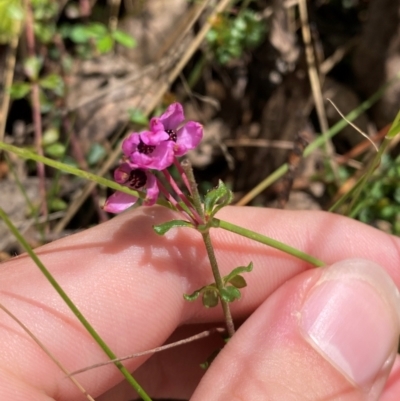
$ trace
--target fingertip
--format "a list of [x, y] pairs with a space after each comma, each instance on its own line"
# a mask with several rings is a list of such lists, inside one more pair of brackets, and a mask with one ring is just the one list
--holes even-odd
[[262, 400], [297, 400], [301, 399], [324, 400], [376, 400], [383, 389], [396, 355], [399, 332], [398, 310], [399, 298], [397, 289], [385, 271], [374, 263], [358, 259], [341, 262], [326, 268], [306, 272], [289, 281], [271, 296], [242, 326], [213, 363], [191, 400], [229, 400], [243, 399]]

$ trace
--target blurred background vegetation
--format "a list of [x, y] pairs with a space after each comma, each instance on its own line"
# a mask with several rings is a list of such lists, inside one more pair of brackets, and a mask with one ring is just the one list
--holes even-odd
[[[221, 178], [234, 192], [236, 203], [261, 206], [327, 210], [344, 194], [352, 190], [376, 153], [366, 138], [348, 125], [309, 157], [296, 157], [310, 143], [342, 119], [327, 98], [331, 99], [343, 114], [359, 109], [360, 105], [400, 72], [400, 0], [239, 0], [101, 0], [58, 1], [48, 0], [0, 0], [0, 140], [17, 146], [26, 147], [52, 158], [110, 178], [119, 158], [118, 144], [127, 133], [144, 129], [151, 115], [159, 113], [171, 102], [178, 101], [184, 105], [187, 118], [199, 121], [204, 125], [205, 137], [200, 147], [189, 155], [203, 192], [209, 189]], [[101, 207], [109, 193], [106, 189], [10, 154], [0, 153], [0, 205], [24, 234], [33, 247], [109, 219]], [[338, 211], [394, 234], [400, 234], [400, 162], [398, 141], [396, 137], [350, 211], [345, 204]], [[379, 146], [398, 111], [400, 100], [400, 81], [394, 79], [373, 105], [353, 122]], [[0, 225], [0, 256], [3, 260], [20, 251], [12, 236]], [[291, 167], [289, 175], [277, 180], [270, 175], [287, 162]], [[266, 179], [270, 181], [261, 190], [250, 192]]]

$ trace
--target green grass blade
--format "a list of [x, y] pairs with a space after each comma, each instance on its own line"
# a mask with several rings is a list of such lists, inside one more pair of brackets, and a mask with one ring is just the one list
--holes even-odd
[[317, 267], [321, 267], [326, 265], [324, 262], [305, 253], [281, 242], [268, 237], [250, 230], [240, 227], [228, 222], [214, 218], [212, 227], [218, 227], [226, 230], [240, 235], [282, 251], [296, 257], [309, 263]]
[[146, 195], [142, 192], [132, 190], [111, 180], [101, 177], [89, 172], [82, 170], [72, 166], [37, 154], [26, 149], [7, 144], [3, 142], [0, 142], [0, 149], [13, 153], [22, 158], [37, 161], [54, 168], [79, 177], [113, 189], [144, 199]]

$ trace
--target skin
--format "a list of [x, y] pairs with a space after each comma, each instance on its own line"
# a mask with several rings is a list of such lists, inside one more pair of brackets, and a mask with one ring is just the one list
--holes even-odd
[[[396, 312], [396, 290], [386, 283], [386, 272], [399, 289], [400, 283], [400, 240], [370, 227], [346, 218], [322, 212], [301, 212], [229, 207], [222, 210], [218, 217], [277, 239], [323, 260], [328, 265], [351, 258], [363, 258], [379, 264], [382, 272], [377, 274], [377, 302], [385, 307], [382, 315], [394, 322], [392, 332], [385, 344], [390, 362], [365, 385], [358, 386], [310, 344], [299, 325], [298, 312], [324, 274], [324, 269], [314, 269], [305, 263], [278, 251], [222, 230], [212, 230], [212, 237], [222, 274], [226, 274], [235, 267], [253, 262], [254, 270], [246, 276], [248, 286], [242, 292], [242, 298], [230, 306], [239, 330], [205, 373], [198, 366], [222, 343], [218, 335], [148, 357], [141, 357], [123, 362], [152, 397], [200, 400], [366, 400], [395, 401], [400, 391], [400, 363], [396, 355], [399, 327]], [[194, 230], [174, 229], [162, 237], [156, 235], [150, 226], [177, 218], [171, 212], [158, 207], [130, 211], [96, 227], [51, 243], [36, 250], [41, 260], [114, 352], [121, 356], [148, 349], [201, 332], [208, 327], [223, 327], [221, 308], [205, 309], [200, 301], [189, 303], [183, 300], [182, 294], [191, 292], [213, 281], [201, 237]], [[1, 265], [0, 273], [0, 302], [21, 320], [71, 372], [108, 359], [93, 341], [29, 258], [23, 255]], [[0, 399], [17, 401], [80, 400], [86, 399], [24, 331], [5, 314], [0, 313]], [[136, 397], [113, 365], [92, 370], [75, 377], [96, 400], [128, 400]], [[340, 270], [336, 277], [348, 274]]]

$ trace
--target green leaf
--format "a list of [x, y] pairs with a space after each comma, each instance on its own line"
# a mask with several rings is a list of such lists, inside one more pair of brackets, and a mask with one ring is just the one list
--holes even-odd
[[88, 153], [87, 157], [87, 161], [90, 166], [92, 166], [98, 163], [107, 154], [106, 150], [103, 146], [96, 142], [91, 147]]
[[2, 0], [0, 3], [0, 44], [6, 44], [10, 42], [15, 36], [18, 32], [18, 30], [20, 23], [24, 16], [21, 0]]
[[93, 38], [100, 38], [104, 36], [110, 34], [108, 33], [108, 29], [104, 24], [98, 23], [92, 23], [88, 25], [85, 28], [88, 35]]
[[399, 204], [400, 204], [400, 187], [396, 187], [396, 188], [393, 195], [394, 200]]
[[141, 110], [137, 109], [128, 109], [129, 118], [131, 122], [140, 125], [147, 126], [149, 122], [149, 120], [148, 118]]
[[229, 283], [233, 285], [234, 287], [239, 288], [243, 288], [247, 286], [246, 280], [240, 275], [236, 275], [236, 276], [229, 280]]
[[203, 292], [203, 294], [202, 301], [204, 306], [207, 308], [211, 308], [217, 306], [218, 304], [219, 298], [217, 290], [213, 289], [208, 289]]
[[52, 157], [57, 159], [62, 157], [65, 154], [66, 150], [66, 146], [58, 142], [45, 147], [45, 154]]
[[136, 40], [131, 36], [120, 30], [113, 30], [112, 35], [113, 39], [120, 44], [128, 48], [132, 48], [136, 46]]
[[58, 129], [54, 127], [51, 127], [47, 129], [43, 134], [42, 142], [44, 146], [47, 146], [52, 144], [58, 141], [59, 139], [59, 131]]
[[52, 198], [49, 202], [49, 207], [51, 211], [63, 211], [67, 209], [68, 205], [65, 201], [60, 198]]
[[227, 205], [232, 201], [233, 197], [232, 190], [231, 192], [220, 179], [218, 186], [210, 191], [205, 195], [204, 202], [205, 211], [207, 216], [213, 216], [223, 207]]
[[248, 266], [241, 266], [234, 269], [227, 275], [223, 278], [225, 284], [232, 281], [235, 277], [243, 273], [247, 272], [251, 272], [253, 268], [253, 264], [251, 261]]
[[10, 95], [12, 99], [21, 99], [25, 97], [30, 91], [31, 89], [31, 85], [30, 83], [22, 82], [17, 82], [13, 83], [10, 89]]
[[91, 39], [99, 39], [107, 34], [107, 29], [104, 25], [100, 24], [94, 24], [86, 25], [78, 24], [68, 28], [63, 28], [63, 34], [66, 34], [73, 42], [82, 44], [87, 42]]
[[39, 73], [42, 67], [43, 63], [43, 59], [39, 57], [33, 56], [32, 57], [28, 57], [24, 62], [24, 69], [25, 73], [30, 80], [35, 81], [38, 79]]
[[167, 232], [172, 228], [177, 227], [185, 227], [194, 228], [194, 226], [192, 223], [182, 220], [174, 220], [168, 222], [157, 225], [154, 225], [153, 228], [156, 233], [160, 235], [164, 235]]
[[99, 53], [104, 54], [109, 52], [112, 50], [114, 43], [114, 41], [111, 35], [107, 34], [101, 38], [96, 42], [96, 48]]
[[56, 33], [56, 27], [54, 23], [49, 24], [39, 23], [35, 23], [34, 26], [34, 32], [36, 36], [42, 44], [49, 44], [53, 39]]
[[228, 287], [223, 288], [221, 292], [221, 298], [226, 302], [232, 302], [238, 299], [240, 299], [241, 295], [241, 294], [240, 290], [235, 287], [231, 286], [226, 286]]
[[39, 84], [42, 88], [50, 90], [60, 97], [64, 95], [64, 82], [61, 76], [57, 74], [49, 74], [39, 80]]
[[386, 138], [393, 138], [398, 134], [400, 133], [400, 111], [399, 111], [394, 120], [386, 136], [388, 137]]
[[208, 369], [211, 364], [218, 355], [221, 350], [222, 349], [216, 349], [218, 350], [214, 350], [210, 356], [208, 357], [206, 361], [200, 364], [200, 367], [205, 370]]
[[183, 294], [184, 299], [190, 302], [192, 302], [196, 300], [199, 296], [201, 293], [201, 289], [199, 290], [197, 290], [191, 294]]
[[[72, 40], [71, 37], [71, 33], [74, 27], [70, 24], [63, 24], [59, 27], [58, 31], [62, 38], [64, 39], [68, 38]], [[76, 28], [76, 25], [75, 26]]]

